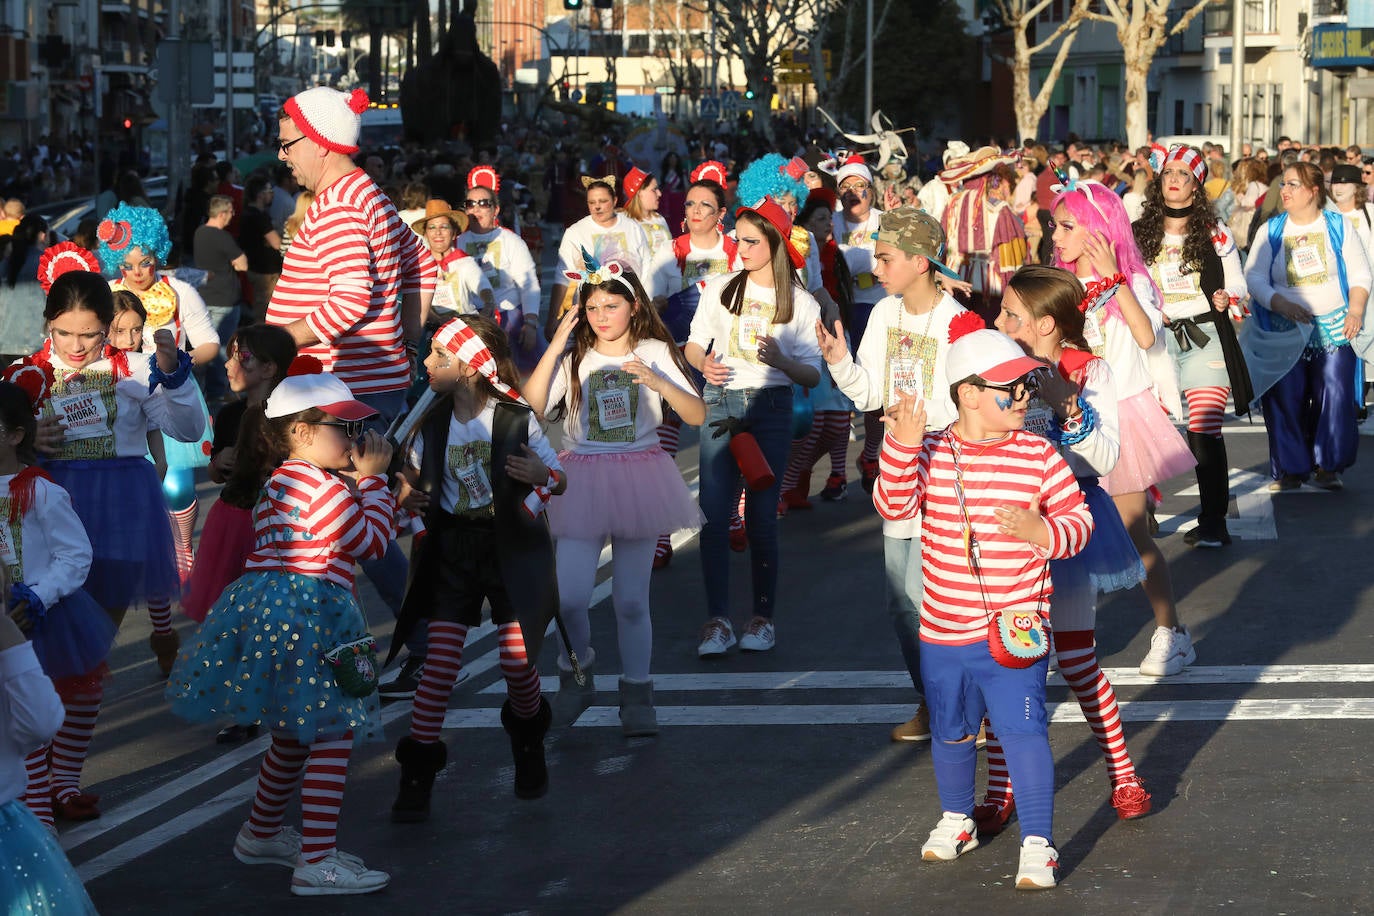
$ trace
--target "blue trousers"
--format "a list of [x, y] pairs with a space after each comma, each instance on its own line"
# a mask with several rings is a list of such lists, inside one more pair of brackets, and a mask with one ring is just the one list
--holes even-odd
[[1275, 480], [1290, 474], [1305, 479], [1317, 468], [1333, 472], [1342, 472], [1355, 462], [1359, 439], [1353, 388], [1357, 360], [1351, 347], [1345, 345], [1333, 349], [1309, 348], [1294, 366], [1261, 398], [1270, 453], [1271, 475]]

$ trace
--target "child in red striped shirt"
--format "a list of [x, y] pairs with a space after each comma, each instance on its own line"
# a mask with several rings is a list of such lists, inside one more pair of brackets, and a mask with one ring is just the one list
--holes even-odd
[[920, 630], [922, 670], [933, 741], [931, 754], [944, 815], [921, 850], [924, 861], [951, 860], [979, 845], [973, 816], [977, 731], [985, 713], [1001, 736], [1015, 786], [1031, 786], [1028, 800], [1018, 796], [1022, 843], [1016, 886], [1020, 889], [1047, 889], [1057, 884], [1057, 853], [1052, 842], [1054, 776], [1045, 702], [1049, 639], [1048, 602], [1053, 589], [1047, 560], [1071, 556], [1084, 549], [1094, 524], [1072, 472], [1051, 442], [1022, 430], [1030, 394], [1046, 364], [1025, 354], [1011, 338], [989, 329], [958, 333], [981, 320], [970, 314], [953, 323], [946, 372], [959, 418], [944, 431], [925, 434], [925, 409], [917, 397], [900, 391], [897, 405], [889, 406], [873, 502], [884, 519], [900, 519], [924, 512], [922, 538], [924, 585]]
[[[246, 573], [227, 588], [211, 609], [194, 642], [176, 661], [166, 694], [174, 713], [199, 722], [228, 716], [242, 726], [260, 720], [272, 730], [272, 743], [263, 762], [251, 815], [237, 835], [233, 854], [245, 864], [279, 864], [293, 867], [291, 892], [303, 896], [368, 893], [385, 887], [390, 877], [336, 848], [337, 823], [355, 731], [377, 723], [376, 679], [349, 676], [369, 672], [367, 655], [346, 655], [350, 663], [331, 664], [326, 653], [351, 647], [367, 635], [367, 626], [354, 594], [353, 565], [360, 559], [381, 556], [393, 534], [396, 504], [386, 482], [392, 447], [374, 430], [363, 434], [363, 420], [375, 413], [334, 376], [320, 372], [283, 379], [242, 432], [236, 463], [273, 468], [254, 509], [254, 547], [245, 564]], [[282, 823], [287, 801], [300, 783], [304, 824], [300, 833]]]

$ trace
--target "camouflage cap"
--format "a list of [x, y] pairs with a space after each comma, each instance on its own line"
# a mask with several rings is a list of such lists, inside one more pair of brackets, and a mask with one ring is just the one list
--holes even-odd
[[945, 234], [939, 222], [927, 212], [911, 207], [904, 206], [884, 212], [880, 219], [879, 230], [871, 235], [874, 240], [890, 244], [908, 254], [926, 257], [934, 268], [947, 276], [957, 279], [959, 275], [943, 263], [946, 240]]

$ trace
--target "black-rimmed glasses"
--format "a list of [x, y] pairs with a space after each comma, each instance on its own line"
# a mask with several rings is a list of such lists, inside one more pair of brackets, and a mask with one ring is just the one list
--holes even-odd
[[291, 147], [307, 138], [305, 134], [290, 141], [279, 141], [279, 147], [282, 154], [286, 154]]
[[327, 421], [318, 421], [311, 425], [335, 427], [342, 430], [346, 438], [350, 440], [355, 440], [361, 437], [364, 431], [364, 421], [358, 420], [331, 420]]
[[979, 388], [1003, 392], [1009, 395], [1013, 403], [1024, 400], [1036, 392], [1039, 386], [1039, 375], [1031, 375], [1007, 384], [996, 384], [983, 381], [977, 383]]

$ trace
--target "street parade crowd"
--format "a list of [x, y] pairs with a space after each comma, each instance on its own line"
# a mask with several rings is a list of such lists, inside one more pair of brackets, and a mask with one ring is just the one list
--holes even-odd
[[[410, 722], [396, 743], [396, 823], [424, 822], [448, 750], [441, 729], [470, 633], [488, 615], [496, 629], [517, 798], [539, 799], [549, 788], [544, 736], [573, 723], [596, 701], [597, 679], [615, 677], [624, 736], [655, 736], [650, 581], [695, 531], [703, 585], [699, 657], [770, 651], [790, 633], [776, 613], [785, 517], [819, 501], [870, 497], [882, 521], [886, 611], [911, 680], [912, 718], [893, 726], [892, 741], [929, 742], [940, 807], [921, 859], [951, 861], [1016, 821], [1021, 839], [1015, 887], [1046, 890], [1059, 881], [1045, 680], [1052, 664], [1069, 685], [1105, 758], [1119, 818], [1148, 815], [1152, 798], [1128, 751], [1115, 695], [1094, 648], [1098, 595], [1140, 586], [1154, 629], [1140, 674], [1167, 679], [1197, 659], [1151, 524], [1164, 481], [1194, 473], [1201, 511], [1184, 539], [1197, 550], [1229, 545], [1226, 415], [1264, 415], [1273, 492], [1342, 488], [1363, 420], [1374, 171], [1357, 150], [1244, 150], [1234, 162], [1218, 147], [947, 147], [924, 184], [898, 161], [801, 142], [736, 160], [729, 144], [701, 145], [699, 161], [634, 162], [612, 142], [585, 165], [561, 152], [550, 161], [547, 216], [563, 226], [552, 289], [540, 282], [542, 228], [518, 203], [526, 192], [487, 155], [396, 174], [376, 155], [354, 164], [365, 94], [316, 87], [291, 98], [280, 111], [279, 168], [238, 183], [232, 167], [198, 167], [173, 269], [168, 222], [135, 194], [118, 194], [73, 240], [52, 239], [42, 219], [7, 206], [0, 277], [11, 332], [33, 334], [32, 352], [14, 352], [0, 384], [0, 570], [9, 613], [0, 615], [0, 899], [14, 912], [95, 912], [56, 840], [56, 824], [100, 817], [100, 796], [82, 785], [117, 628], [130, 608], [147, 608], [167, 702], [178, 717], [222, 726], [220, 742], [270, 734], [253, 802], [231, 846], [241, 863], [285, 866], [293, 895], [365, 894], [387, 887], [389, 874], [338, 848], [335, 835], [354, 747], [382, 740], [380, 700], [411, 700]], [[601, 554], [610, 545], [619, 672], [600, 659], [589, 613]], [[397, 620], [389, 645], [378, 645], [358, 604], [359, 567]], [[742, 614], [730, 604], [731, 552], [747, 553], [752, 603]], [[676, 461], [684, 426], [700, 428], [696, 496]], [[543, 695], [538, 664], [545, 633], [556, 633], [558, 691]], [[223, 486], [196, 539], [198, 473]], [[986, 753], [987, 785], [975, 785], [978, 750]], [[297, 793], [303, 820], [286, 823]]]

